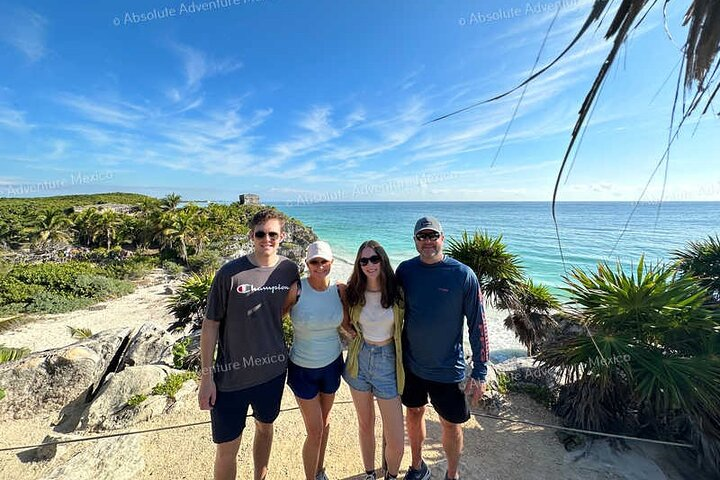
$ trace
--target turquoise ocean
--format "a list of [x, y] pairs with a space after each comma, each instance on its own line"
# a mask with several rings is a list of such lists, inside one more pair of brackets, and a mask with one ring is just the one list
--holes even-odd
[[556, 293], [564, 285], [562, 277], [573, 267], [595, 269], [598, 261], [607, 261], [614, 265], [618, 261], [628, 266], [635, 265], [642, 254], [650, 263], [668, 261], [673, 250], [684, 247], [688, 241], [695, 241], [720, 233], [720, 202], [648, 202], [639, 204], [633, 213], [635, 202], [562, 202], [557, 204], [556, 211], [565, 264], [561, 258], [549, 202], [339, 202], [335, 203], [275, 203], [278, 208], [313, 228], [317, 235], [331, 244], [337, 259], [334, 267], [336, 279], [344, 279], [349, 274], [358, 246], [367, 239], [376, 239], [386, 248], [395, 268], [401, 261], [416, 255], [412, 238], [414, 222], [423, 215], [434, 215], [442, 224], [447, 237], [459, 237], [465, 231], [485, 230], [494, 235], [502, 235], [510, 251], [518, 255], [528, 276], [551, 287]]

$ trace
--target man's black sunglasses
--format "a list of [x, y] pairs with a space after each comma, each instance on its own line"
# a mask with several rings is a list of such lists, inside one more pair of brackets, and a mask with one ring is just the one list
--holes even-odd
[[363, 257], [359, 259], [359, 264], [362, 266], [366, 266], [369, 264], [367, 263], [377, 264], [381, 262], [381, 257], [378, 255], [374, 255], [370, 257]]
[[426, 233], [419, 233], [415, 234], [415, 238], [417, 241], [421, 241], [430, 240], [435, 241], [439, 239], [441, 235], [440, 233], [436, 232], [430, 232]]
[[275, 240], [281, 235], [277, 232], [267, 232], [260, 230], [254, 232], [254, 237], [258, 239], [263, 239], [267, 235], [271, 240]]

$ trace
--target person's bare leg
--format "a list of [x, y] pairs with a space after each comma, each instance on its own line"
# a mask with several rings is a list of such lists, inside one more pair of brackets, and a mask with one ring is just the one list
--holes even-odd
[[392, 399], [377, 399], [382, 419], [384, 436], [386, 443], [384, 454], [387, 462], [387, 469], [388, 473], [394, 476], [398, 474], [404, 451], [404, 430], [402, 408], [399, 396]]
[[255, 480], [263, 480], [267, 477], [268, 466], [273, 437], [273, 423], [263, 423], [255, 420], [255, 433], [253, 447], [254, 473]]
[[411, 408], [406, 408], [406, 418], [407, 432], [411, 449], [411, 458], [412, 468], [417, 469], [419, 468], [422, 460], [422, 446], [426, 436], [426, 426], [424, 418], [425, 408], [423, 405], [423, 407]]
[[239, 436], [234, 440], [218, 444], [216, 446], [216, 452], [214, 468], [214, 480], [235, 480], [237, 471], [237, 456], [241, 440], [241, 436]]
[[322, 412], [323, 428], [322, 439], [317, 464], [316, 474], [324, 469], [324, 459], [330, 430], [329, 417], [335, 398], [335, 394], [329, 394], [319, 393]]
[[360, 447], [364, 466], [366, 471], [374, 470], [375, 444], [374, 428], [375, 424], [375, 416], [373, 398], [372, 393], [359, 391], [351, 388], [351, 392], [356, 410], [358, 419]]
[[451, 423], [440, 417], [442, 428], [442, 442], [447, 462], [447, 474], [448, 478], [453, 479], [458, 477], [458, 470], [460, 457], [463, 449], [463, 435], [462, 424]]
[[303, 446], [302, 453], [305, 476], [307, 480], [314, 480], [317, 471], [319, 454], [323, 438], [323, 432], [324, 428], [320, 396], [316, 396], [309, 400], [300, 398], [296, 396], [296, 400], [300, 408], [306, 428], [306, 438]]

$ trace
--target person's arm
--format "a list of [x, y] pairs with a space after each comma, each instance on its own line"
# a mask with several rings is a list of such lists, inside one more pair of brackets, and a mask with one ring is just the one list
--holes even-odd
[[231, 284], [226, 276], [222, 274], [220, 270], [214, 277], [208, 298], [208, 302], [201, 330], [200, 348], [201, 376], [198, 398], [200, 409], [207, 410], [213, 408], [216, 398], [216, 386], [214, 381], [213, 370], [214, 356], [219, 337], [220, 328], [222, 328], [222, 320], [226, 318], [228, 295]]
[[354, 338], [357, 334], [356, 330], [350, 321], [349, 308], [347, 302], [347, 285], [338, 282], [338, 291], [341, 301], [343, 309], [343, 319], [341, 325], [341, 333], [345, 334], [351, 338]]
[[298, 301], [300, 292], [299, 280], [292, 285], [288, 294], [286, 297], [285, 302], [283, 307], [282, 316], [284, 316], [288, 314], [292, 308]]
[[216, 388], [213, 376], [213, 358], [219, 335], [219, 331], [221, 322], [205, 318], [202, 324], [200, 346], [201, 374], [201, 380], [198, 395], [199, 406], [201, 410], [209, 410], [214, 406], [216, 397]]
[[464, 299], [464, 313], [467, 319], [472, 356], [473, 367], [470, 378], [466, 385], [466, 392], [472, 394], [472, 403], [476, 404], [485, 391], [485, 384], [487, 373], [487, 363], [489, 359], [489, 352], [487, 334], [487, 326], [485, 322], [485, 314], [482, 295], [476, 275], [473, 273], [469, 276]]

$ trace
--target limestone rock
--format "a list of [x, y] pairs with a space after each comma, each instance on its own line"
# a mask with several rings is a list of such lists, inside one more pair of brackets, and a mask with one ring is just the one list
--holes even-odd
[[69, 403], [85, 399], [96, 390], [116, 357], [118, 350], [130, 335], [130, 328], [122, 328], [100, 332], [89, 338], [61, 348], [34, 353], [17, 361], [0, 365], [0, 389], [5, 390], [6, 396], [0, 403], [0, 419], [9, 418], [28, 418], [40, 412], [58, 412]]
[[552, 389], [558, 386], [559, 382], [555, 370], [547, 368], [535, 363], [535, 359], [531, 357], [518, 357], [509, 359], [501, 363], [495, 365], [496, 372], [506, 374], [512, 382], [520, 385], [525, 384], [529, 384]]
[[83, 444], [83, 448], [76, 448], [54, 462], [49, 472], [42, 476], [40, 480], [128, 480], [140, 478], [145, 466], [144, 457], [141, 448], [141, 439], [139, 435], [130, 435], [114, 438], [110, 438], [90, 441]]
[[165, 330], [151, 323], [144, 323], [130, 341], [121, 362], [121, 366], [133, 366], [157, 364], [163, 364], [171, 366], [173, 363], [173, 355], [172, 350], [174, 342], [172, 335]]
[[[152, 395], [151, 391], [155, 386], [164, 382], [170, 374], [183, 372], [161, 365], [142, 365], [144, 366], [128, 367], [121, 372], [111, 375], [102, 387], [94, 401], [87, 407], [80, 420], [80, 429], [91, 431], [113, 430], [125, 428], [161, 415], [167, 411], [175, 402], [184, 401], [188, 398], [193, 397], [193, 402], [196, 395], [196, 386], [193, 380], [187, 381], [172, 400], [163, 395]], [[128, 401], [135, 395], [145, 395], [147, 398], [135, 406], [128, 405]]]

